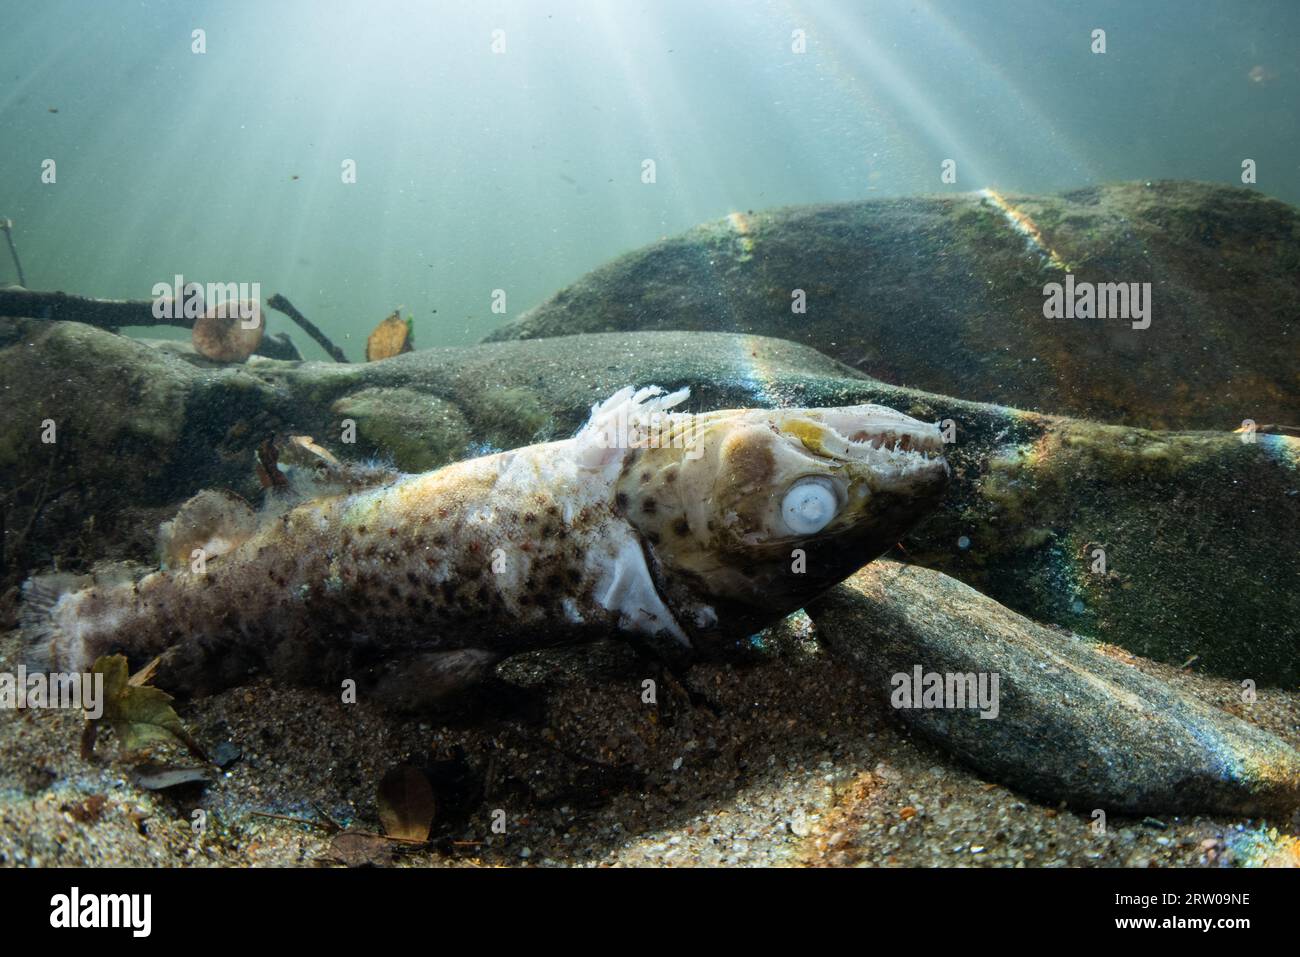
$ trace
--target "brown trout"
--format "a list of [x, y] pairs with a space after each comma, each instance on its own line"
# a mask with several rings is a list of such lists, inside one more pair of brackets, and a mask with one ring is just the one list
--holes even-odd
[[403, 675], [431, 702], [485, 677], [503, 656], [548, 646], [624, 635], [660, 647], [719, 650], [790, 614], [888, 549], [937, 504], [949, 478], [938, 428], [877, 405], [819, 409], [726, 410], [692, 415], [672, 411], [689, 393], [625, 388], [594, 409], [576, 437], [468, 460], [422, 475], [390, 475], [375, 487], [330, 492], [254, 513], [239, 499], [206, 492], [187, 503], [164, 544], [166, 567], [135, 581], [99, 581], [75, 591], [41, 578], [26, 583], [23, 619], [35, 658], [52, 670], [85, 671], [101, 655], [123, 651], [137, 664], [161, 655], [157, 683], [171, 691], [203, 693], [238, 683], [261, 671], [308, 684], [355, 678], [383, 687], [386, 676]]

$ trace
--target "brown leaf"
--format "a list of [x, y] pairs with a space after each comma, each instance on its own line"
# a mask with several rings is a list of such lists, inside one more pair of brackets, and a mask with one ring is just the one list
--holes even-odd
[[394, 845], [382, 836], [360, 832], [345, 831], [335, 835], [331, 841], [330, 852], [333, 860], [348, 867], [386, 866], [392, 863], [394, 854]]
[[377, 800], [380, 819], [386, 832], [390, 837], [406, 841], [422, 842], [428, 839], [435, 813], [435, 795], [427, 777], [419, 770], [409, 765], [401, 765], [387, 772], [379, 786]]
[[382, 321], [372, 332], [367, 340], [366, 351], [366, 361], [376, 361], [413, 351], [413, 331], [411, 322], [401, 318], [399, 309]]
[[63, 805], [61, 809], [69, 814], [77, 821], [84, 824], [93, 824], [100, 819], [107, 801], [106, 797], [100, 793], [88, 796], [83, 802]]

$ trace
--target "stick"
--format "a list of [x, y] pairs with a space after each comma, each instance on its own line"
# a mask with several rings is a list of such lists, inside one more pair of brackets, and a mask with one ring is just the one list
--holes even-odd
[[288, 316], [295, 322], [337, 362], [344, 363], [348, 362], [344, 353], [326, 337], [324, 333], [302, 314], [283, 296], [277, 293], [271, 296], [267, 301], [268, 306]]
[[158, 319], [153, 314], [153, 300], [117, 300], [95, 299], [59, 292], [47, 292], [13, 288], [0, 290], [0, 316], [81, 322], [114, 332], [124, 326], [173, 326], [191, 329], [194, 320], [182, 317]]
[[262, 817], [315, 827], [325, 830], [330, 833], [334, 833], [342, 829], [332, 821], [324, 823], [309, 819], [258, 810], [254, 809], [248, 813]]
[[26, 286], [23, 270], [12, 237], [13, 220], [6, 218], [0, 221], [0, 227], [5, 233], [9, 249], [16, 268], [20, 286]]
[[[153, 313], [154, 300], [117, 300], [93, 299], [65, 293], [10, 288], [0, 290], [0, 316], [78, 322], [117, 333], [123, 326], [169, 326], [187, 329], [193, 328], [194, 319], [181, 316], [170, 318], [156, 318]], [[285, 333], [265, 335], [255, 354], [275, 359], [298, 360], [303, 358]]]
[[[193, 327], [194, 319], [181, 316], [170, 318], [157, 318], [154, 314], [154, 300], [118, 300], [96, 299], [60, 292], [48, 292], [14, 288], [0, 289], [0, 316], [81, 322], [114, 332], [125, 326], [157, 327], [170, 326], [188, 329]], [[346, 356], [323, 332], [304, 316], [283, 295], [275, 294], [267, 302], [268, 306], [287, 315], [321, 346], [337, 362], [348, 363]], [[276, 358], [298, 358], [287, 354], [281, 345], [275, 351], [264, 340], [265, 350], [260, 346], [258, 352], [269, 354]]]

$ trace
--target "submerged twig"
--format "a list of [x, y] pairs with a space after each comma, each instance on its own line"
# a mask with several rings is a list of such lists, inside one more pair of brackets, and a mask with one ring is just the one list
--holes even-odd
[[325, 822], [304, 818], [253, 809], [249, 813], [256, 816], [319, 828], [331, 834], [340, 832], [343, 828], [327, 818]]
[[51, 292], [9, 288], [0, 290], [0, 316], [81, 322], [115, 332], [123, 326], [173, 326], [187, 329], [192, 327], [194, 319], [181, 316], [160, 318], [154, 316], [154, 300], [119, 300], [95, 299], [56, 291]]
[[[0, 289], [0, 315], [5, 317], [77, 322], [116, 333], [125, 326], [153, 327], [166, 326], [192, 330], [196, 320], [174, 309], [172, 316], [157, 317], [154, 312], [156, 300], [119, 300], [97, 299], [56, 291], [41, 291], [18, 288]], [[300, 360], [302, 356], [285, 333], [264, 336], [254, 354], [277, 359]]]
[[285, 314], [295, 322], [337, 362], [345, 363], [349, 361], [341, 350], [316, 326], [309, 320], [283, 296], [277, 293], [268, 298], [267, 303], [269, 307]]
[[26, 285], [24, 274], [16, 249], [12, 236], [13, 220], [6, 218], [0, 220], [0, 228], [4, 231], [12, 258], [15, 265], [20, 285], [25, 287]]

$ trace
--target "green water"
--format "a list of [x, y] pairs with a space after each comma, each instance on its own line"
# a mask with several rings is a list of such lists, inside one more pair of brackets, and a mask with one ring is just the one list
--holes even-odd
[[[1259, 191], [1300, 203], [1300, 73], [1295, 56], [1300, 4], [1281, 3], [779, 2], [389, 2], [136, 2], [7, 3], [0, 35], [0, 216], [12, 217], [30, 288], [139, 299], [178, 273], [198, 282], [259, 282], [264, 297], [282, 292], [358, 360], [368, 331], [399, 304], [414, 318], [417, 346], [471, 343], [615, 255], [731, 212], [789, 204], [976, 190], [1048, 191], [1122, 179], [1184, 178], [1239, 184], [1243, 157], [1257, 161]], [[1106, 30], [1106, 53], [1091, 52], [1091, 30]], [[0, 247], [0, 284], [16, 280]], [[940, 179], [944, 159], [956, 161], [956, 182]], [[57, 181], [42, 183], [42, 163], [53, 159]], [[655, 182], [643, 182], [646, 159], [655, 161]], [[202, 29], [206, 52], [194, 52], [194, 31]], [[494, 290], [504, 290], [504, 311], [493, 311]], [[355, 161], [356, 182], [343, 182], [348, 160]], [[306, 355], [324, 354], [293, 332]], [[276, 315], [271, 330], [293, 329]]]

